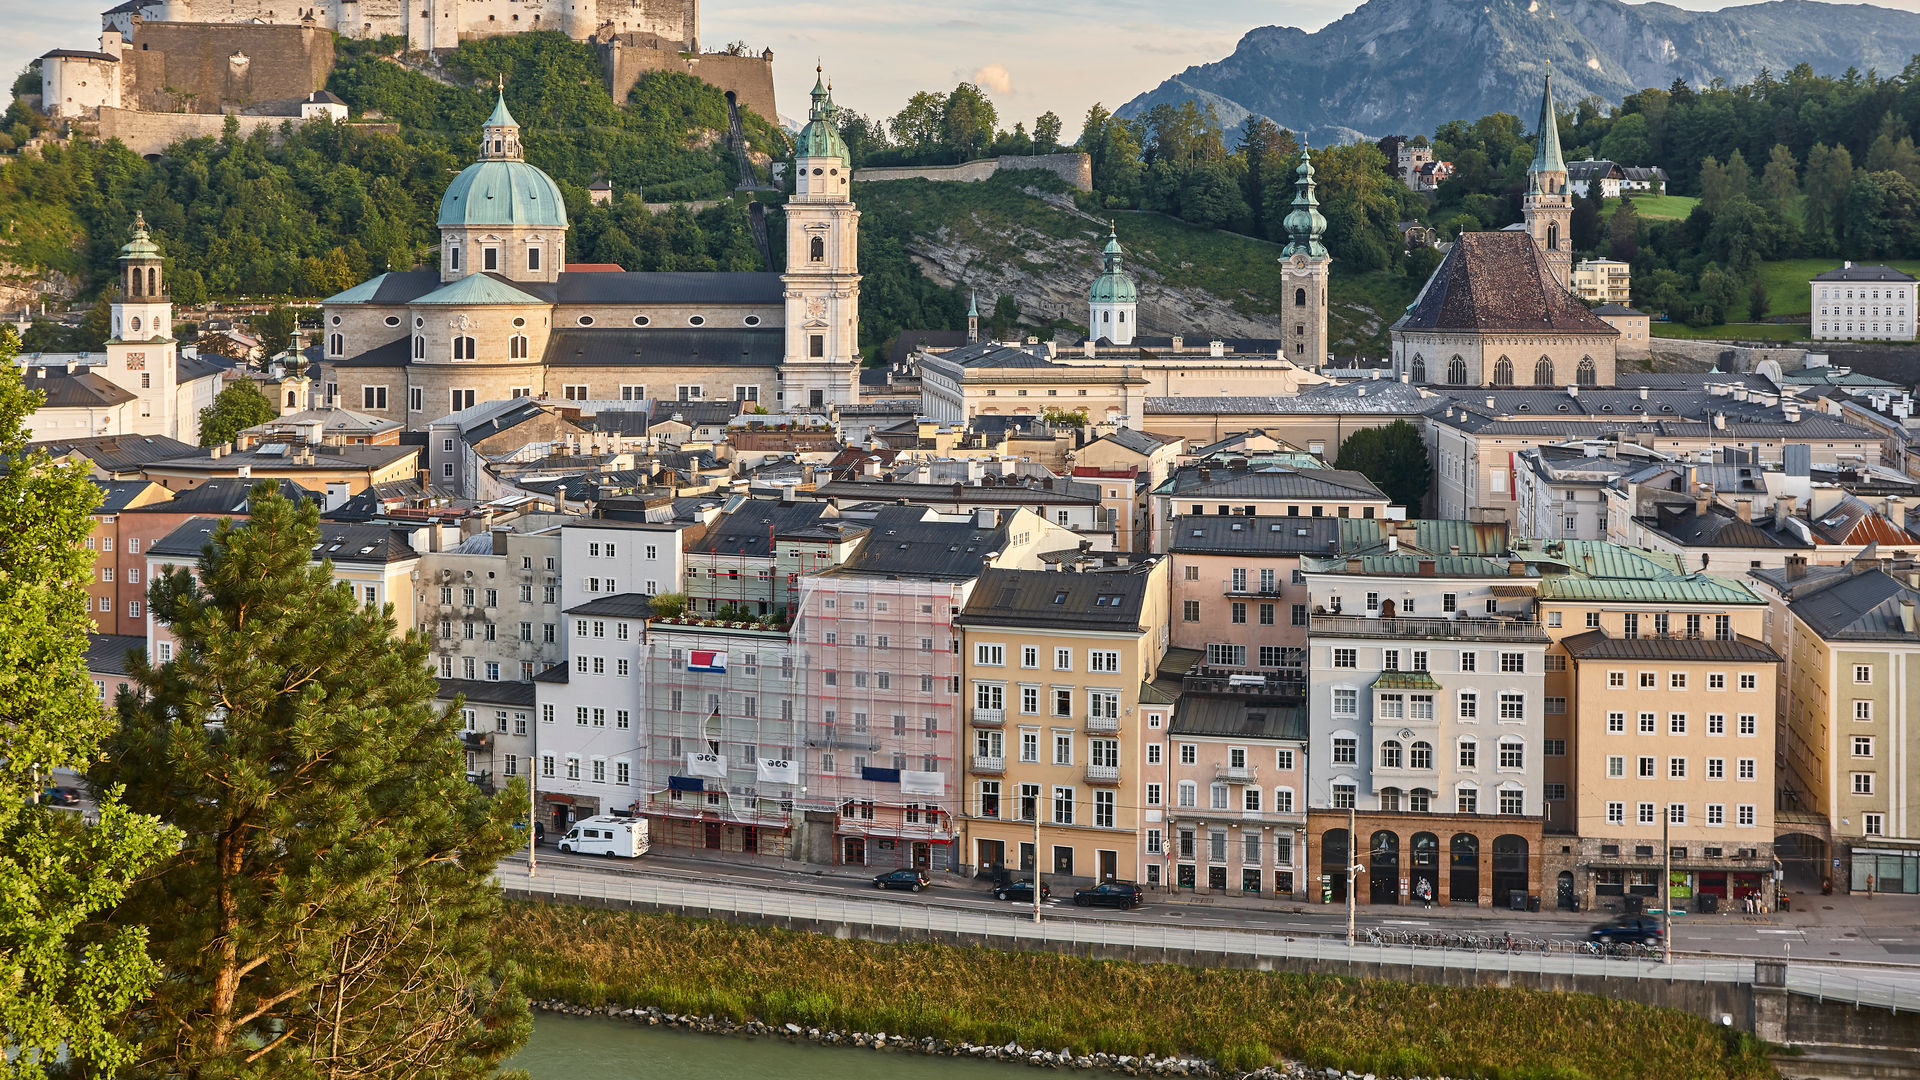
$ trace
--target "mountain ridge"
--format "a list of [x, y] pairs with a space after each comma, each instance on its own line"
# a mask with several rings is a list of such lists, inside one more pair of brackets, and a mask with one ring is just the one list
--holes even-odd
[[1115, 110], [1123, 117], [1137, 117], [1158, 103], [1214, 104], [1224, 126], [1235, 128], [1249, 115], [1263, 115], [1320, 143], [1399, 134], [1431, 134], [1440, 124], [1504, 111], [1526, 116], [1550, 62], [1556, 77], [1556, 98], [1567, 105], [1594, 94], [1611, 105], [1640, 89], [1669, 86], [1677, 77], [1699, 86], [1718, 78], [1731, 83], [1749, 81], [1765, 67], [1778, 77], [1804, 61], [1818, 74], [1875, 70], [1888, 74], [1902, 70], [1920, 49], [1920, 14], [1863, 4], [1836, 4], [1805, 0], [1774, 0], [1711, 12], [1607, 0], [1369, 0], [1315, 33], [1281, 25], [1249, 29], [1228, 57], [1181, 71]]

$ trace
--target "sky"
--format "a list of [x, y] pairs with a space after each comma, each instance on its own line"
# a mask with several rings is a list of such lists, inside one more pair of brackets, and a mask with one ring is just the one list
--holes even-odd
[[[1356, 0], [954, 0], [934, 4], [901, 0], [702, 0], [701, 48], [714, 51], [738, 39], [754, 50], [774, 48], [778, 98], [784, 115], [803, 119], [816, 59], [827, 68], [840, 104], [874, 116], [891, 116], [915, 90], [947, 90], [963, 79], [987, 89], [1006, 128], [1050, 109], [1062, 117], [1066, 137], [1075, 138], [1087, 108], [1097, 101], [1112, 109], [1190, 65], [1222, 59], [1248, 29], [1279, 23], [1314, 31], [1358, 6]], [[10, 79], [31, 60], [52, 48], [97, 48], [99, 10], [112, 6], [111, 0], [0, 0], [0, 71]], [[1727, 0], [1674, 0], [1681, 8], [1714, 9], [1730, 6]], [[1883, 6], [1920, 12], [1920, 0], [1877, 0]]]

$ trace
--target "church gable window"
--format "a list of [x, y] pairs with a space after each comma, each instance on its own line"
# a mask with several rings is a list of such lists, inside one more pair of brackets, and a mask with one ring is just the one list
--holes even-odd
[[1493, 373], [1493, 384], [1499, 386], [1513, 386], [1513, 365], [1509, 358], [1502, 356], [1495, 363]]
[[483, 251], [483, 270], [491, 272], [498, 270], [498, 249], [494, 247], [485, 247]]
[[1596, 385], [1596, 366], [1591, 357], [1584, 357], [1578, 365], [1576, 381], [1579, 385], [1586, 386]]
[[1447, 383], [1454, 385], [1465, 385], [1467, 381], [1467, 368], [1463, 357], [1456, 355], [1449, 361], [1447, 372]]
[[1416, 383], [1424, 383], [1426, 379], [1426, 370], [1423, 358], [1416, 354], [1411, 367], [1411, 380]]
[[527, 248], [527, 271], [532, 272], [539, 272], [542, 268], [542, 249], [536, 246]]
[[1549, 357], [1542, 356], [1535, 365], [1534, 382], [1536, 386], [1551, 386], [1555, 384], [1553, 363]]
[[525, 335], [515, 334], [509, 338], [509, 359], [527, 359], [529, 352], [529, 340]]

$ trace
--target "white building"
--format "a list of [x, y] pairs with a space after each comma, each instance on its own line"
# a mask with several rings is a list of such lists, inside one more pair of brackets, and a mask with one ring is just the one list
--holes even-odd
[[1858, 265], [1849, 261], [1839, 268], [1812, 278], [1812, 337], [1817, 340], [1891, 340], [1908, 341], [1916, 339], [1916, 305], [1920, 279], [1885, 265]]
[[1630, 300], [1631, 271], [1628, 263], [1605, 259], [1587, 259], [1576, 264], [1573, 271], [1573, 291], [1584, 301], [1607, 303], [1627, 304]]

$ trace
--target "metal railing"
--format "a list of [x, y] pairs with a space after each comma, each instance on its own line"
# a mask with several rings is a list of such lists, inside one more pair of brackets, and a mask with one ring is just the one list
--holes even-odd
[[1461, 639], [1545, 643], [1549, 638], [1537, 622], [1517, 620], [1464, 617], [1453, 619], [1418, 617], [1373, 618], [1339, 614], [1312, 614], [1309, 627], [1311, 633], [1344, 636], [1428, 639]]

